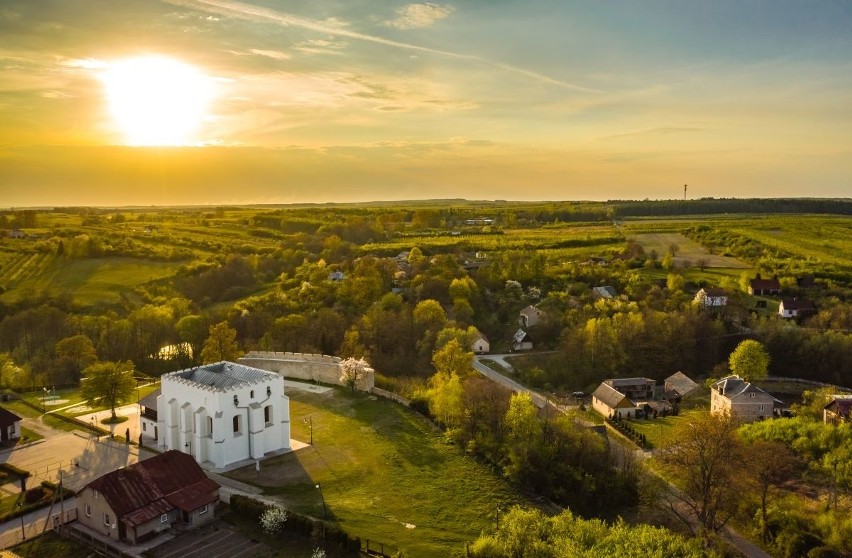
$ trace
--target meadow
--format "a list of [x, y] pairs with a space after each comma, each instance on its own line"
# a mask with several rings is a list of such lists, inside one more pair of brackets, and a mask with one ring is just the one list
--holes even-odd
[[263, 487], [265, 493], [278, 495], [295, 511], [320, 518], [324, 516], [323, 497], [330, 517], [348, 532], [370, 540], [373, 547], [383, 543], [386, 555], [402, 549], [408, 556], [441, 557], [463, 554], [465, 544], [493, 525], [497, 508], [507, 509], [514, 504], [535, 505], [492, 471], [445, 442], [444, 435], [422, 417], [398, 404], [369, 395], [334, 389], [321, 394], [290, 389], [292, 437], [308, 443], [312, 424], [314, 445], [265, 461], [259, 474], [251, 466], [228, 474], [234, 478]]

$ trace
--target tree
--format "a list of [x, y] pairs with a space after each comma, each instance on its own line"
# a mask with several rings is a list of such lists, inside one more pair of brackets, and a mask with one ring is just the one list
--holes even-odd
[[748, 445], [746, 454], [747, 460], [746, 474], [759, 501], [761, 536], [765, 542], [768, 538], [768, 503], [774, 489], [791, 480], [797, 472], [801, 470], [803, 464], [791, 450], [783, 443], [771, 441], [757, 440]]
[[236, 341], [236, 331], [229, 326], [227, 322], [223, 321], [210, 327], [208, 337], [204, 344], [201, 354], [202, 363], [207, 364], [222, 361], [235, 361], [243, 354]]
[[459, 375], [454, 371], [443, 371], [439, 369], [428, 381], [429, 387], [427, 392], [429, 411], [434, 418], [448, 429], [452, 429], [459, 426], [464, 411], [462, 398], [463, 394], [463, 388]]
[[340, 362], [340, 368], [341, 372], [340, 379], [341, 384], [348, 387], [354, 391], [358, 382], [363, 378], [370, 369], [369, 364], [363, 358], [359, 359], [350, 357]]
[[700, 532], [704, 534], [718, 532], [735, 513], [744, 480], [742, 472], [745, 462], [741, 444], [736, 435], [737, 423], [734, 418], [727, 414], [714, 415], [702, 414], [680, 423], [671, 437], [679, 442], [666, 446], [661, 454], [663, 466], [676, 482], [678, 488], [670, 487], [669, 500], [671, 510], [692, 530], [696, 520]]
[[438, 372], [457, 374], [460, 378], [466, 376], [470, 371], [472, 367], [473, 357], [473, 352], [467, 350], [461, 345], [457, 339], [452, 339], [433, 354], [432, 362]]
[[93, 341], [84, 335], [76, 335], [72, 337], [67, 337], [56, 343], [56, 355], [59, 359], [60, 364], [70, 371], [75, 382], [80, 381], [80, 375], [84, 368], [98, 361], [98, 355], [92, 342]]
[[770, 361], [770, 357], [764, 346], [760, 342], [753, 340], [746, 340], [741, 342], [731, 354], [729, 358], [729, 365], [732, 372], [747, 381], [751, 382], [766, 378], [768, 374], [768, 368]]
[[505, 421], [507, 451], [509, 463], [506, 469], [507, 475], [514, 480], [523, 483], [527, 482], [533, 472], [531, 466], [532, 456], [540, 445], [543, 431], [541, 422], [538, 417], [536, 408], [528, 392], [512, 394], [509, 404], [509, 408], [506, 414]]
[[189, 345], [193, 362], [197, 362], [200, 359], [206, 337], [209, 333], [209, 327], [205, 318], [200, 315], [186, 315], [179, 320], [175, 326], [180, 340]]
[[110, 408], [112, 415], [112, 421], [116, 420], [115, 407], [131, 399], [136, 389], [136, 382], [133, 375], [133, 365], [130, 360], [123, 363], [107, 362], [95, 363], [84, 370], [85, 377], [82, 382], [82, 396], [87, 401], [89, 406], [94, 407], [106, 405]]

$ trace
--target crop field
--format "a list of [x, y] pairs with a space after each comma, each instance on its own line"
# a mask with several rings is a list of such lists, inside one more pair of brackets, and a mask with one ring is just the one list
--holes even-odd
[[406, 556], [443, 557], [464, 554], [464, 544], [476, 538], [482, 530], [493, 524], [496, 505], [506, 509], [514, 504], [531, 504], [492, 471], [463, 454], [456, 446], [446, 444], [439, 432], [423, 419], [401, 405], [373, 396], [336, 389], [319, 394], [294, 389], [288, 392], [291, 398], [292, 437], [307, 442], [310, 436], [309, 425], [304, 421], [310, 416], [314, 445], [263, 462], [259, 475], [253, 466], [234, 471], [229, 476], [264, 487], [266, 492], [280, 495], [291, 509], [317, 517], [323, 517], [322, 501], [315, 485], [319, 483], [330, 516], [349, 532], [385, 545], [386, 555], [402, 548]]
[[698, 261], [704, 261], [705, 267], [722, 268], [746, 268], [750, 266], [733, 257], [715, 254], [711, 254], [706, 248], [676, 232], [657, 232], [653, 233], [632, 234], [628, 238], [639, 243], [647, 255], [654, 250], [661, 258], [673, 245], [677, 246], [677, 250], [672, 260], [675, 265], [684, 267], [697, 265]]
[[129, 258], [99, 258], [76, 260], [63, 260], [53, 255], [41, 254], [33, 254], [11, 274], [0, 276], [0, 283], [24, 288], [4, 293], [3, 300], [14, 300], [16, 296], [28, 291], [43, 291], [55, 294], [65, 291], [71, 293], [75, 300], [83, 304], [110, 303], [119, 301], [121, 291], [131, 291], [134, 287], [152, 280], [173, 275], [179, 263], [175, 262], [160, 262]]

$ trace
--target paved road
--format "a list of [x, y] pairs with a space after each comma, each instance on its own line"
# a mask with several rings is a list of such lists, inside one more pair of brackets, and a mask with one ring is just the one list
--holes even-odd
[[475, 357], [473, 364], [474, 369], [495, 382], [500, 384], [517, 393], [529, 393], [534, 404], [539, 408], [543, 408], [548, 404], [548, 400], [543, 396], [533, 391], [510, 378], [495, 371], [479, 361], [480, 358], [497, 361], [506, 365], [510, 371], [511, 367], [505, 360], [505, 355], [486, 355]]

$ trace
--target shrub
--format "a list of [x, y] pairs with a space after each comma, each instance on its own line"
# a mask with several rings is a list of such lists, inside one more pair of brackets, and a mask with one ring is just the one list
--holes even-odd
[[288, 517], [288, 512], [283, 508], [275, 506], [268, 506], [260, 516], [260, 523], [263, 530], [266, 534], [272, 535], [280, 533], [283, 529]]
[[28, 489], [24, 495], [24, 500], [26, 504], [32, 504], [39, 501], [44, 497], [45, 493], [44, 487], [43, 489], [41, 486]]

